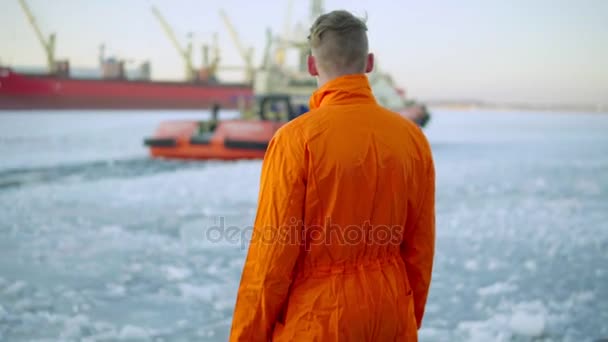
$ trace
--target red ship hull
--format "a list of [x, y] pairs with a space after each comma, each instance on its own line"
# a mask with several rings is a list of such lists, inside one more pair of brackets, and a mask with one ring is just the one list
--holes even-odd
[[219, 104], [222, 108], [236, 109], [242, 101], [252, 101], [254, 96], [252, 87], [244, 84], [193, 84], [173, 82], [134, 81], [122, 80], [80, 79], [63, 78], [44, 75], [33, 75], [17, 73], [7, 68], [0, 68], [0, 109], [20, 110], [41, 109], [63, 110], [72, 109], [207, 109], [214, 104]]

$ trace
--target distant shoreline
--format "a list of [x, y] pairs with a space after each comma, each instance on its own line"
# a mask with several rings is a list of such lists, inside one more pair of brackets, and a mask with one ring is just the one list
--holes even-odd
[[608, 107], [598, 108], [594, 108], [585, 106], [581, 107], [545, 107], [523, 106], [502, 106], [480, 105], [434, 105], [431, 103], [426, 103], [426, 104], [430, 111], [437, 110], [467, 111], [474, 112], [486, 111], [503, 112], [529, 112], [544, 113], [567, 114], [577, 115], [578, 114], [587, 114], [608, 115]]

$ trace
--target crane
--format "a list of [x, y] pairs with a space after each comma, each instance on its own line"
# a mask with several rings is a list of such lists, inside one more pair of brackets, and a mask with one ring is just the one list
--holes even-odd
[[275, 61], [277, 65], [282, 66], [284, 65], [286, 58], [287, 41], [291, 35], [291, 17], [293, 9], [293, 0], [288, 0], [287, 12], [285, 18], [284, 26], [283, 31], [283, 35], [278, 38], [278, 46], [275, 51]]
[[192, 82], [197, 79], [197, 74], [196, 70], [193, 65], [192, 58], [192, 44], [190, 41], [184, 50], [180, 44], [173, 30], [157, 8], [152, 5], [152, 11], [155, 16], [158, 20], [161, 26], [169, 39], [182, 58], [185, 66], [185, 76], [188, 81]]
[[38, 39], [43, 47], [46, 55], [47, 63], [47, 68], [49, 73], [54, 74], [57, 69], [55, 58], [55, 34], [53, 33], [50, 34], [48, 40], [44, 36], [42, 32], [36, 22], [36, 20], [31, 11], [28, 5], [25, 0], [18, 0], [21, 6], [28, 19], [30, 24], [34, 30]]
[[234, 43], [245, 62], [246, 78], [246, 82], [252, 82], [253, 80], [254, 67], [253, 66], [253, 49], [251, 48], [246, 49], [242, 44], [240, 40], [239, 36], [227, 15], [223, 10], [220, 10], [220, 14], [231, 36]]
[[312, 24], [318, 17], [324, 13], [324, 1], [322, 0], [311, 0], [311, 7], [310, 18]]
[[267, 70], [269, 69], [271, 64], [270, 53], [272, 45], [272, 38], [273, 40], [272, 32], [270, 27], [269, 26], [266, 30], [266, 43], [264, 51], [264, 55], [262, 65], [262, 69]]
[[[291, 25], [291, 15], [293, 8], [293, 0], [289, 0], [287, 10], [286, 20], [284, 24], [284, 33], [278, 40], [278, 46], [275, 52], [275, 60], [277, 65], [282, 66], [285, 64], [286, 58], [286, 50], [289, 48], [296, 48], [299, 53], [299, 67], [300, 71], [306, 71], [306, 57], [308, 54], [308, 42], [300, 37], [294, 37], [294, 34], [290, 27]], [[324, 0], [310, 0], [310, 23], [312, 24], [324, 11]]]

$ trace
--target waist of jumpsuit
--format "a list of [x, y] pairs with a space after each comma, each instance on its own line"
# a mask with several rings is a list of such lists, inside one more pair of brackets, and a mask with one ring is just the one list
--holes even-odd
[[354, 274], [360, 272], [367, 272], [376, 270], [380, 270], [391, 265], [400, 265], [401, 261], [401, 257], [399, 253], [393, 253], [380, 256], [370, 257], [363, 257], [351, 260], [347, 260], [338, 262], [323, 262], [311, 263], [305, 262], [302, 268], [297, 273], [296, 279], [315, 278], [319, 278], [336, 275]]

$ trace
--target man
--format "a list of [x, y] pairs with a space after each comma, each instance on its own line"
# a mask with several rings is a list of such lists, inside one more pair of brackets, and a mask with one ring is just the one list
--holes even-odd
[[319, 17], [312, 26], [310, 34], [311, 55], [308, 60], [308, 71], [318, 79], [319, 88], [310, 98], [310, 111], [285, 125], [277, 132], [270, 143], [263, 163], [257, 215], [238, 293], [231, 333], [231, 341], [415, 341], [421, 324], [430, 283], [434, 252], [435, 226], [434, 200], [435, 180], [433, 160], [428, 142], [415, 124], [379, 106], [374, 99], [365, 73], [373, 70], [374, 56], [368, 52], [367, 24], [345, 11], [335, 11]]

